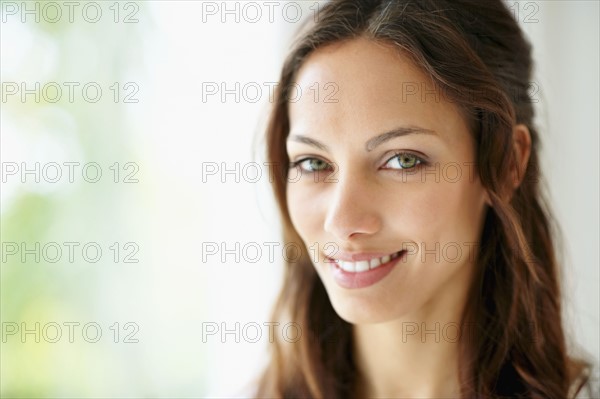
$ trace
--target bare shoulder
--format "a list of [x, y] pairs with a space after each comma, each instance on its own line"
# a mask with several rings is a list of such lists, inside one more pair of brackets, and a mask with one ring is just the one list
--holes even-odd
[[600, 372], [599, 367], [595, 366], [590, 369], [587, 369], [576, 378], [571, 385], [568, 397], [575, 399], [600, 399]]

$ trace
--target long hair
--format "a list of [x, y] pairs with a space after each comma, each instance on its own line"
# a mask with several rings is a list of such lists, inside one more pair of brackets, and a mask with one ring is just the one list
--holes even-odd
[[[293, 321], [302, 327], [303, 339], [290, 343], [279, 337], [273, 344], [270, 362], [260, 380], [257, 397], [353, 398], [358, 372], [352, 351], [352, 326], [337, 315], [311, 262], [307, 250], [291, 222], [286, 203], [286, 189], [289, 160], [286, 151], [286, 139], [289, 132], [288, 95], [300, 67], [311, 52], [326, 45], [359, 37], [390, 44], [411, 58], [469, 118], [476, 145], [476, 172], [490, 197], [491, 205], [487, 212], [476, 260], [475, 273], [462, 319], [471, 321], [476, 330], [468, 341], [461, 341], [460, 378], [462, 396], [466, 398], [567, 398], [584, 386], [590, 363], [569, 357], [562, 320], [560, 278], [553, 240], [554, 222], [540, 187], [539, 155], [540, 139], [533, 124], [534, 110], [529, 88], [532, 71], [531, 47], [507, 7], [499, 0], [334, 0], [325, 4], [316, 17], [305, 26], [284, 64], [267, 130], [267, 158], [276, 171], [273, 175], [272, 185], [283, 223], [284, 241], [301, 247], [301, 256], [286, 262], [283, 286], [273, 311], [273, 321]], [[520, 185], [513, 192], [512, 173], [517, 163], [512, 134], [515, 124], [525, 124], [531, 133], [531, 155]]]

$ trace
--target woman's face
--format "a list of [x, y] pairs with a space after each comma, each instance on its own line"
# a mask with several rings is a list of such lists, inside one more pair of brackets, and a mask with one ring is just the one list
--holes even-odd
[[469, 285], [488, 199], [476, 174], [474, 141], [458, 108], [433, 86], [431, 80], [405, 57], [391, 47], [362, 38], [321, 48], [311, 54], [299, 71], [296, 82], [299, 86], [294, 101], [289, 103], [290, 129], [287, 146], [290, 161], [298, 165], [290, 170], [287, 186], [287, 202], [292, 222], [304, 243], [337, 313], [350, 323], [370, 323], [415, 317], [417, 321], [437, 315], [451, 316], [464, 300]]

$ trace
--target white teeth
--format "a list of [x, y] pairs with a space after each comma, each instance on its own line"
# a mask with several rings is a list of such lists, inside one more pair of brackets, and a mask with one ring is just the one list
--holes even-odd
[[380, 258], [374, 258], [369, 261], [366, 260], [362, 261], [352, 262], [339, 260], [335, 260], [339, 267], [345, 271], [350, 272], [362, 272], [379, 267], [381, 265], [387, 263], [391, 260], [396, 258], [400, 256], [399, 252], [393, 254], [384, 256]]
[[381, 265], [381, 261], [380, 258], [375, 258], [370, 261], [370, 268], [374, 268]]
[[338, 263], [342, 269], [348, 272], [355, 272], [355, 263], [353, 262], [342, 261], [338, 261]]
[[355, 272], [361, 272], [369, 270], [369, 261], [358, 261], [360, 262], [356, 262]]

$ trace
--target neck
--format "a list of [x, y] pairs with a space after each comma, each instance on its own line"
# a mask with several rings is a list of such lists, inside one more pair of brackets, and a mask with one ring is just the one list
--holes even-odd
[[456, 336], [459, 322], [451, 321], [444, 323], [428, 320], [418, 322], [405, 320], [401, 321], [397, 320], [389, 323], [354, 326], [355, 354], [361, 377], [359, 389], [363, 397], [402, 397], [433, 398], [460, 398], [460, 390], [458, 374], [459, 342], [451, 342]]

